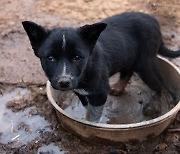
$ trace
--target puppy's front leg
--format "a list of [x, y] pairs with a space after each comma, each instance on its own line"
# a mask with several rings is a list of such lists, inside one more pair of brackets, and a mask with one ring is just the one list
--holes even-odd
[[100, 119], [103, 111], [104, 105], [106, 101], [107, 97], [107, 93], [103, 93], [105, 94], [94, 95], [96, 96], [91, 96], [87, 97], [88, 99], [88, 105], [87, 109], [86, 118], [88, 121], [95, 122], [99, 122]]
[[[88, 96], [82, 95], [76, 92], [75, 92], [78, 97], [83, 105], [86, 109], [86, 116], [85, 118], [89, 121], [94, 122], [98, 122], [102, 114], [103, 109], [105, 101], [104, 103], [104, 101], [99, 99], [99, 101], [98, 101], [97, 96]], [[102, 102], [103, 103], [101, 106], [101, 103], [99, 104], [98, 102]], [[97, 103], [95, 104], [96, 101]], [[91, 101], [91, 105], [90, 103]]]
[[96, 106], [90, 105], [92, 104], [88, 104], [87, 110], [86, 117], [87, 120], [93, 122], [99, 122], [100, 119], [103, 111], [104, 105]]
[[78, 97], [80, 100], [83, 106], [87, 109], [88, 105], [88, 101], [89, 103], [87, 96], [79, 94], [80, 93], [75, 92]]

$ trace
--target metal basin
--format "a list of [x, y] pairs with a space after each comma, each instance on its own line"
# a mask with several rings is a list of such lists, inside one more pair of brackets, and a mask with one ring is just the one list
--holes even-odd
[[58, 98], [64, 97], [61, 91], [54, 90], [51, 86], [49, 80], [47, 83], [47, 94], [48, 98], [55, 109], [58, 116], [60, 122], [65, 129], [78, 136], [85, 140], [90, 141], [102, 143], [108, 143], [112, 144], [120, 142], [125, 142], [131, 140], [138, 140], [140, 141], [145, 140], [149, 137], [157, 136], [165, 130], [168, 126], [175, 118], [177, 114], [180, 109], [180, 72], [177, 67], [170, 62], [163, 58], [159, 56], [159, 61], [161, 68], [162, 73], [166, 79], [166, 86], [176, 95], [177, 99], [176, 105], [168, 111], [162, 115], [156, 118], [149, 120], [145, 119], [141, 122], [131, 122], [124, 124], [114, 124], [98, 123], [94, 123], [81, 119], [76, 118], [68, 113], [64, 110], [57, 104]]

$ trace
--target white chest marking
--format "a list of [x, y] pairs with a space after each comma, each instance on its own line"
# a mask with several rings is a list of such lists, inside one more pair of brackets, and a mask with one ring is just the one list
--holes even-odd
[[83, 89], [74, 89], [74, 93], [75, 92], [81, 95], [89, 95], [89, 93]]

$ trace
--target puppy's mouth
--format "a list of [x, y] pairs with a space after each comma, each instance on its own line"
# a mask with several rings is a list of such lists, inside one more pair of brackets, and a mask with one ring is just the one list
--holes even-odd
[[51, 81], [51, 86], [56, 90], [65, 91], [69, 91], [74, 89], [72, 85], [71, 85], [67, 87], [62, 87], [57, 84], [53, 84]]
[[69, 87], [67, 88], [63, 88], [58, 86], [54, 86], [51, 84], [54, 89], [62, 91], [69, 91], [73, 89], [74, 88]]
[[58, 88], [58, 90], [63, 91], [69, 91], [73, 89], [71, 88]]

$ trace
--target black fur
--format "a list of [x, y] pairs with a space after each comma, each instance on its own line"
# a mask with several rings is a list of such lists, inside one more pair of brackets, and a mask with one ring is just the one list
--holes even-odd
[[[64, 90], [83, 89], [89, 93], [85, 95], [76, 92], [83, 104], [84, 105], [90, 104], [93, 106], [99, 106], [105, 104], [109, 90], [109, 77], [120, 71], [122, 80], [127, 77], [130, 77], [134, 71], [138, 73], [141, 78], [151, 89], [155, 91], [158, 96], [160, 96], [163, 88], [162, 82], [163, 78], [160, 73], [157, 58], [157, 54], [159, 53], [165, 56], [172, 57], [176, 57], [180, 56], [180, 51], [173, 52], [164, 47], [160, 30], [160, 27], [156, 19], [147, 14], [135, 12], [130, 12], [128, 13], [124, 13], [107, 18], [98, 23], [77, 28], [65, 27], [61, 27], [50, 30], [46, 30], [38, 25], [28, 21], [23, 22], [23, 26], [30, 40], [36, 55], [40, 58], [43, 69], [45, 72], [52, 85], [55, 89]], [[64, 89], [59, 86], [58, 82], [61, 77], [61, 74], [63, 70], [63, 62], [65, 62], [67, 66], [67, 71], [71, 76], [70, 85], [68, 88]], [[64, 50], [62, 48], [63, 44], [63, 34], [65, 34], [66, 45]]]

